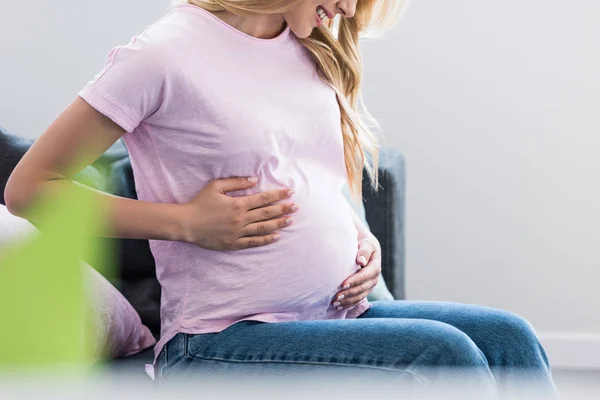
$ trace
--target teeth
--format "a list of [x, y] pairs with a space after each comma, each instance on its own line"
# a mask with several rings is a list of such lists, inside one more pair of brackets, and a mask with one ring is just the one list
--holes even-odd
[[317, 9], [317, 13], [323, 22], [324, 21], [328, 18], [328, 17], [326, 12], [319, 6]]

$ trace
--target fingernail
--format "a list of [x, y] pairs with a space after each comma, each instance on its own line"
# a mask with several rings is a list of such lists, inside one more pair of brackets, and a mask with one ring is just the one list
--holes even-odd
[[289, 197], [293, 196], [295, 194], [295, 190], [291, 189], [289, 191], [288, 189], [288, 193], [287, 191]]
[[341, 303], [340, 302], [336, 302], [332, 305], [335, 307], [337, 307], [341, 305]]
[[298, 211], [299, 209], [300, 208], [296, 205], [293, 205], [291, 208], [292, 211]]
[[249, 182], [256, 183], [258, 180], [258, 178], [256, 177], [249, 177], [248, 180]]
[[350, 288], [350, 285], [349, 284], [345, 285], [342, 289], [345, 289], [343, 290], [348, 289]]
[[274, 235], [272, 240], [275, 241], [279, 240], [280, 239], [280, 235]]
[[345, 295], [340, 295], [337, 299], [337, 301], [340, 301], [344, 299], [345, 297]]
[[343, 309], [344, 308], [340, 306], [336, 308], [338, 309], [337, 310], [339, 311]]
[[366, 258], [367, 257], [361, 256], [358, 259], [359, 263], [363, 264], [364, 265], [365, 265], [367, 261]]
[[285, 220], [286, 224], [290, 225], [291, 224], [294, 222], [294, 218], [292, 217], [289, 218]]

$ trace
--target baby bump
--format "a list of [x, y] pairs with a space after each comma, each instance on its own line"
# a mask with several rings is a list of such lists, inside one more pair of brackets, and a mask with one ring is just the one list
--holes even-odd
[[303, 203], [295, 217], [295, 223], [282, 230], [280, 241], [261, 248], [249, 249], [246, 256], [230, 254], [245, 264], [241, 269], [248, 286], [241, 294], [245, 300], [263, 308], [260, 312], [276, 312], [303, 311], [309, 308], [314, 308], [316, 312], [325, 312], [329, 306], [331, 298], [339, 291], [341, 283], [360, 268], [355, 262], [357, 250], [357, 233], [347, 203], [339, 203], [334, 207], [327, 207]]
[[261, 247], [225, 252], [207, 250], [182, 244], [191, 254], [179, 253], [184, 257], [195, 260], [195, 264], [186, 274], [194, 293], [203, 294], [202, 313], [206, 319], [221, 319], [265, 313], [291, 313], [300, 314], [307, 318], [320, 318], [330, 308], [331, 300], [340, 289], [343, 281], [359, 269], [355, 261], [357, 250], [357, 231], [353, 223], [350, 206], [341, 194], [335, 199], [330, 198], [328, 203], [298, 201], [300, 208], [292, 225], [280, 231], [281, 238], [277, 242]]

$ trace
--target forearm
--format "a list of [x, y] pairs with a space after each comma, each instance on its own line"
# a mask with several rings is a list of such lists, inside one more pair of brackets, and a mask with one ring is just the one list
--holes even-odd
[[[104, 227], [98, 227], [99, 230], [92, 233], [97, 236], [122, 238], [141, 239], [168, 240], [170, 241], [183, 240], [184, 234], [184, 223], [181, 212], [181, 205], [175, 204], [164, 204], [147, 202], [119, 197], [95, 190], [68, 179], [54, 179], [38, 184], [34, 194], [28, 197], [34, 199], [39, 199], [59, 193], [76, 193], [83, 190], [91, 199], [103, 217], [109, 219]], [[32, 222], [36, 223], [36, 216], [24, 211], [19, 215], [28, 219]], [[29, 206], [21, 209], [21, 210], [29, 210]]]

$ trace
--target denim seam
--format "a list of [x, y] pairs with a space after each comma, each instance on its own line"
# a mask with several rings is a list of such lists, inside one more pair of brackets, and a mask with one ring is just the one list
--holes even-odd
[[302, 361], [278, 361], [274, 360], [258, 361], [236, 360], [224, 359], [216, 357], [209, 358], [196, 355], [194, 356], [186, 356], [191, 361], [195, 359], [200, 359], [208, 361], [214, 361], [238, 363], [259, 364], [267, 363], [278, 364], [295, 364], [312, 365], [327, 366], [350, 367], [379, 370], [391, 372], [396, 372], [407, 373], [417, 379], [423, 384], [428, 384], [429, 382], [427, 379], [419, 374], [407, 369], [402, 370], [395, 368], [372, 366], [357, 364], [351, 364], [328, 362]]
[[183, 339], [184, 337], [183, 344], [183, 353], [184, 357], [188, 358], [190, 357], [189, 348], [189, 338], [188, 334], [184, 333], [183, 334]]
[[[184, 356], [178, 361], [177, 362], [181, 361], [181, 359], [188, 359], [190, 358], [188, 348], [188, 335], [184, 333], [178, 333], [182, 335], [183, 335], [182, 348], [182, 353], [180, 353]], [[167, 349], [169, 345], [169, 343], [168, 343], [162, 348], [165, 352], [165, 362], [163, 366], [161, 368], [161, 380], [165, 383], [167, 383], [165, 376], [170, 372], [168, 371], [163, 372], [165, 368], [169, 365], [168, 354]]]
[[165, 368], [168, 364], [168, 352], [167, 347], [169, 347], [165, 345], [163, 348], [164, 354], [165, 352], [165, 361], [163, 365], [161, 366], [159, 379], [164, 383], [168, 383], [167, 382], [164, 376], [164, 370]]

